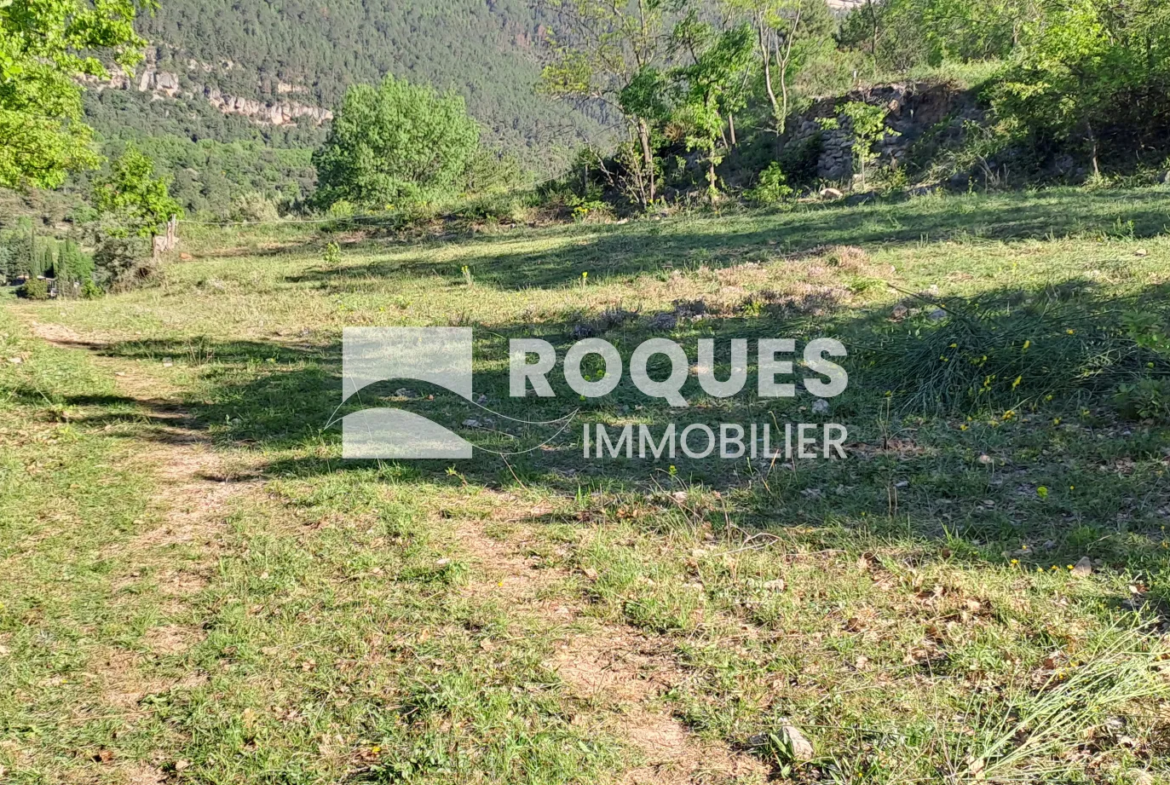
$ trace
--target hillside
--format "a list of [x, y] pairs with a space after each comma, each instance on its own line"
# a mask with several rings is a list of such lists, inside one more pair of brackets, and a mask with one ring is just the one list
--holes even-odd
[[90, 120], [108, 140], [164, 136], [218, 142], [259, 141], [280, 148], [307, 148], [319, 144], [332, 111], [351, 83], [376, 81], [387, 73], [457, 91], [466, 98], [470, 112], [483, 126], [487, 145], [516, 154], [531, 168], [547, 171], [555, 167], [565, 151], [602, 132], [599, 124], [566, 106], [533, 93], [540, 68], [536, 51], [543, 32], [535, 12], [525, 0], [454, 0], [440, 4], [421, 0], [343, 0], [328, 5], [301, 0], [279, 3], [262, 0], [166, 0], [154, 15], [142, 15], [138, 31], [153, 43], [146, 61], [131, 78], [118, 77], [88, 90], [87, 111]]

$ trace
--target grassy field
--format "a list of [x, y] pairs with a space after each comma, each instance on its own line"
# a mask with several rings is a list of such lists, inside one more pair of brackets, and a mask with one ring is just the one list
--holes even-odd
[[[0, 441], [0, 781], [19, 783], [343, 783], [1170, 782], [1170, 652], [1164, 639], [1170, 600], [1170, 431], [1170, 189], [931, 197], [856, 207], [701, 215], [406, 238], [293, 226], [184, 229], [184, 252], [150, 287], [89, 302], [6, 302], [0, 317]], [[838, 337], [848, 348], [849, 390], [816, 413], [812, 398], [711, 400], [689, 379], [690, 408], [676, 411], [624, 384], [607, 398], [580, 400], [553, 376], [556, 399], [508, 397], [507, 340], [540, 336], [563, 351], [581, 336], [603, 336], [627, 354], [646, 337], [672, 337], [693, 352], [697, 338]], [[461, 399], [400, 381], [374, 387], [341, 412], [341, 329], [369, 325], [474, 327], [477, 397], [498, 414], [543, 422], [577, 413], [565, 433], [504, 427]], [[583, 459], [581, 425], [829, 421], [849, 427], [848, 458], [829, 461]], [[386, 402], [434, 416], [483, 449], [471, 462], [343, 462], [336, 414]], [[340, 262], [325, 262], [328, 242], [341, 244]]]

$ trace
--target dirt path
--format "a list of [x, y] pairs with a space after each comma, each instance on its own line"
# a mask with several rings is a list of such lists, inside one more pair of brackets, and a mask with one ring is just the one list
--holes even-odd
[[[35, 336], [58, 348], [90, 350], [94, 365], [114, 376], [118, 394], [139, 403], [147, 424], [134, 434], [137, 444], [131, 460], [144, 476], [153, 476], [150, 507], [155, 525], [110, 548], [107, 555], [121, 565], [121, 576], [114, 587], [130, 613], [135, 602], [158, 600], [163, 618], [160, 624], [144, 632], [142, 643], [146, 651], [109, 647], [91, 668], [99, 689], [100, 701], [130, 721], [146, 712], [139, 707], [144, 697], [166, 691], [193, 689], [205, 684], [208, 676], [193, 669], [180, 679], [164, 679], [152, 674], [155, 659], [181, 655], [203, 640], [205, 633], [194, 598], [210, 583], [228, 534], [226, 518], [235, 496], [255, 490], [257, 480], [240, 480], [228, 469], [224, 458], [214, 450], [209, 437], [182, 404], [177, 389], [158, 378], [147, 375], [136, 361], [102, 356], [103, 340], [82, 336], [64, 325], [25, 321]], [[140, 785], [166, 782], [161, 758], [148, 763], [127, 761], [116, 766], [114, 781]]]
[[[643, 763], [623, 775], [622, 785], [716, 785], [763, 782], [768, 768], [756, 758], [699, 738], [671, 713], [661, 696], [687, 679], [666, 641], [585, 616], [580, 602], [570, 599], [549, 599], [553, 585], [566, 574], [562, 570], [542, 568], [539, 561], [524, 557], [526, 540], [534, 535], [520, 523], [505, 539], [488, 536], [483, 516], [458, 519], [459, 542], [475, 564], [474, 577], [465, 591], [474, 598], [494, 598], [505, 603], [515, 618], [525, 617], [552, 631], [557, 642], [555, 654], [544, 664], [557, 673], [572, 695], [586, 707], [584, 721], [621, 738], [637, 750]], [[517, 511], [515, 499], [507, 498], [503, 507], [510, 523], [540, 517], [544, 510]]]

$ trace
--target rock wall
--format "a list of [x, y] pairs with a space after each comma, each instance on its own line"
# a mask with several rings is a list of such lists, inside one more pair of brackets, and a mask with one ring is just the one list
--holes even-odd
[[[949, 84], [927, 83], [887, 84], [864, 91], [856, 91], [840, 97], [821, 99], [792, 124], [784, 143], [785, 147], [806, 145], [815, 135], [821, 135], [822, 147], [817, 167], [818, 178], [833, 181], [849, 181], [853, 175], [852, 132], [850, 120], [839, 111], [846, 103], [860, 102], [886, 107], [886, 127], [898, 133], [887, 133], [878, 143], [879, 165], [894, 166], [903, 164], [913, 145], [929, 132], [937, 133], [942, 142], [955, 141], [962, 136], [964, 124], [968, 121], [983, 122], [986, 114], [979, 109], [971, 95]], [[819, 121], [835, 117], [838, 129], [825, 130]], [[946, 126], [938, 128], [945, 120]]]
[[[135, 76], [131, 77], [116, 71], [106, 80], [85, 80], [95, 89], [136, 90], [141, 93], [150, 93], [155, 100], [202, 97], [222, 113], [244, 116], [259, 124], [279, 126], [293, 124], [305, 118], [318, 125], [331, 121], [334, 115], [330, 110], [293, 101], [270, 102], [226, 94], [216, 88], [193, 83], [185, 90], [178, 74], [159, 69], [149, 60]], [[188, 62], [188, 70], [211, 73], [216, 66], [192, 60]], [[280, 83], [277, 91], [283, 95], [306, 92], [308, 88]], [[224, 67], [229, 71], [232, 65], [229, 61]]]

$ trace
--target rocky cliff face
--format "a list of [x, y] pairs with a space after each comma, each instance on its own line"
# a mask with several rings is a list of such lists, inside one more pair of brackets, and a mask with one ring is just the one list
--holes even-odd
[[[785, 142], [786, 147], [806, 144], [819, 134], [822, 146], [817, 168], [817, 177], [832, 181], [849, 180], [853, 174], [852, 133], [849, 119], [839, 112], [844, 103], [859, 102], [886, 107], [886, 127], [897, 134], [887, 133], [877, 146], [883, 165], [897, 165], [903, 163], [912, 146], [928, 132], [938, 134], [941, 142], [945, 142], [962, 135], [966, 121], [981, 122], [986, 118], [970, 95], [947, 84], [925, 83], [887, 85], [818, 101], [794, 123]], [[836, 117], [838, 129], [823, 130], [820, 120]]]
[[[150, 57], [133, 77], [120, 73], [114, 73], [105, 81], [88, 80], [95, 89], [136, 90], [141, 93], [150, 93], [155, 100], [201, 97], [222, 113], [244, 116], [259, 124], [278, 126], [293, 124], [305, 118], [317, 125], [333, 120], [333, 114], [330, 110], [293, 101], [271, 102], [227, 94], [217, 88], [205, 86], [189, 79], [186, 88], [178, 73], [158, 69]], [[217, 68], [231, 70], [232, 65], [229, 61], [218, 66], [189, 60], [188, 71], [210, 73]], [[307, 92], [306, 88], [281, 83], [277, 91], [282, 95]]]

